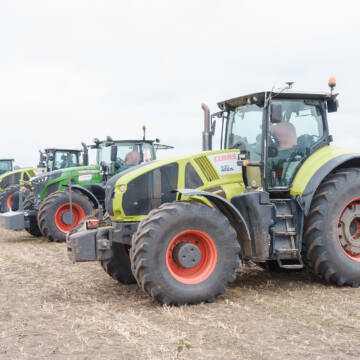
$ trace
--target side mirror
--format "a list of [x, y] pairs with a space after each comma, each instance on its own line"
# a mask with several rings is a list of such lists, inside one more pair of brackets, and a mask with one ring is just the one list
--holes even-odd
[[327, 101], [327, 109], [329, 113], [333, 112], [337, 112], [339, 104], [337, 99], [334, 97], [333, 97]]
[[272, 103], [271, 106], [271, 123], [281, 123], [282, 121], [282, 105], [278, 103]]
[[111, 161], [114, 162], [116, 161], [117, 157], [117, 147], [118, 146], [115, 145], [111, 146]]
[[100, 168], [101, 166], [102, 171], [107, 172], [108, 168], [108, 167], [105, 161], [101, 161], [100, 164]]

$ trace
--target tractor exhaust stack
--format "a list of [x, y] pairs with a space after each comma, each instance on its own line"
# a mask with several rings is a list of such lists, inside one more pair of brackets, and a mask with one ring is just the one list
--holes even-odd
[[83, 165], [86, 166], [89, 164], [89, 160], [88, 151], [87, 145], [83, 142], [81, 144], [83, 147]]
[[209, 107], [205, 104], [201, 104], [201, 108], [203, 109], [204, 113], [204, 130], [202, 134], [202, 150], [205, 151], [212, 150], [212, 133], [210, 127], [210, 112]]

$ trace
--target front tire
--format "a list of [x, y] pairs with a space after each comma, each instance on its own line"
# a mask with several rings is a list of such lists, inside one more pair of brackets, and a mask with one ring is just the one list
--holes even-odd
[[[37, 237], [41, 237], [42, 235], [41, 231], [38, 225], [37, 219], [32, 217], [30, 220], [30, 224], [29, 228], [25, 228], [25, 230], [33, 236]], [[35, 200], [34, 195], [31, 191], [26, 197], [23, 204], [24, 210], [34, 210]]]
[[[69, 191], [56, 191], [47, 197], [41, 204], [39, 208], [38, 219], [39, 227], [43, 235], [47, 237], [51, 241], [62, 242], [66, 241], [66, 235], [71, 229], [71, 224]], [[77, 191], [71, 191], [73, 214], [73, 222], [72, 227], [75, 228], [79, 222], [94, 211], [93, 204], [85, 195]]]
[[225, 293], [227, 285], [235, 280], [235, 271], [239, 264], [239, 255], [240, 247], [236, 237], [236, 233], [225, 216], [217, 210], [203, 204], [194, 202], [175, 202], [164, 204], [149, 213], [148, 217], [140, 223], [137, 232], [133, 235], [130, 255], [133, 273], [139, 285], [150, 295], [162, 303], [178, 305], [187, 304], [196, 304], [202, 302], [213, 302], [218, 295]]
[[358, 287], [360, 282], [360, 169], [353, 168], [339, 170], [328, 175], [321, 184], [314, 195], [310, 210], [305, 222], [304, 243], [303, 257], [307, 266], [317, 277], [326, 281], [340, 286], [347, 285]]
[[101, 261], [101, 265], [105, 272], [106, 272], [113, 278], [123, 284], [131, 284], [136, 283], [136, 279], [134, 277], [132, 273], [130, 259], [129, 255], [130, 247], [123, 244], [113, 243], [113, 257], [108, 260]]
[[12, 208], [13, 204], [13, 197], [15, 193], [19, 191], [21, 186], [19, 185], [12, 185], [5, 188], [5, 189], [0, 195], [0, 212], [3, 213], [9, 212]]

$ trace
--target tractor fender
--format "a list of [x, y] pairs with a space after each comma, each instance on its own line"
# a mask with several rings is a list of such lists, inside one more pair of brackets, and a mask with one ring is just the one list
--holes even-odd
[[304, 215], [307, 215], [310, 209], [311, 203], [314, 195], [319, 186], [328, 174], [335, 170], [340, 168], [355, 167], [360, 167], [360, 154], [352, 153], [344, 154], [331, 159], [323, 165], [316, 171], [307, 184], [301, 197], [303, 204]]
[[241, 251], [242, 253], [245, 244], [249, 244], [251, 241], [251, 237], [249, 229], [247, 224], [243, 216], [235, 206], [222, 197], [213, 193], [208, 192], [194, 189], [176, 189], [175, 192], [177, 192], [184, 196], [195, 197], [204, 197], [227, 218], [236, 231], [239, 242], [242, 250]]
[[[97, 198], [91, 191], [84, 187], [79, 185], [71, 185], [71, 190], [75, 190], [80, 192], [86, 196], [91, 200], [93, 204], [95, 209], [96, 209], [100, 208], [100, 204]], [[67, 187], [70, 189], [70, 186]]]

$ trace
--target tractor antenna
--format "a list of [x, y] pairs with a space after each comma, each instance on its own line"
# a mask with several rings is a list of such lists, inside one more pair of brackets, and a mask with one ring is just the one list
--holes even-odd
[[145, 124], [142, 125], [143, 135], [143, 142], [145, 140], [146, 126]]
[[331, 90], [330, 89], [331, 96], [333, 93], [333, 91], [336, 85], [336, 81], [335, 77], [331, 76], [328, 81], [328, 86], [329, 86]]

